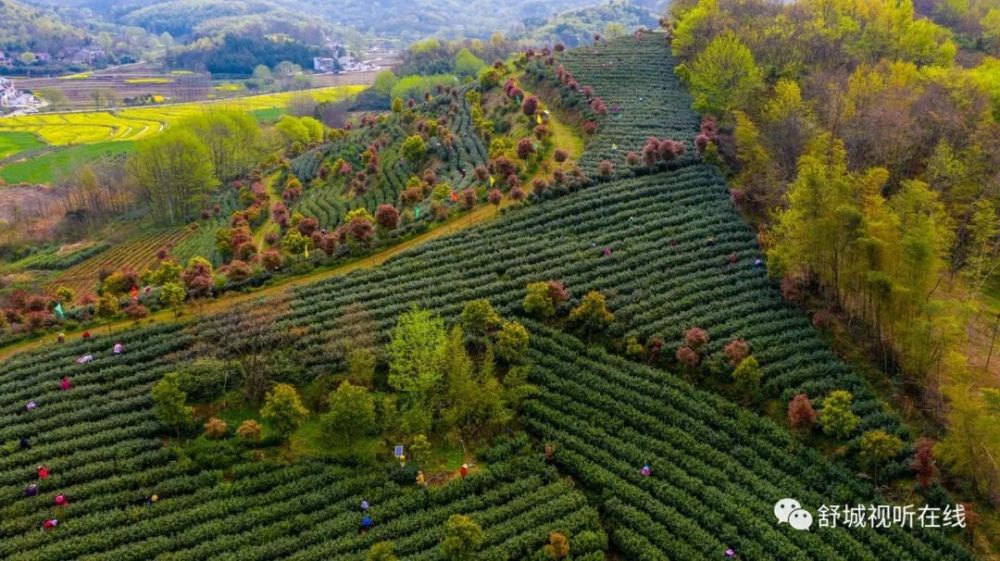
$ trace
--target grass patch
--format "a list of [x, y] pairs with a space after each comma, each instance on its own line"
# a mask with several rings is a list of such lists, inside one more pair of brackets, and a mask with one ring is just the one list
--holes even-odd
[[273, 108], [261, 109], [252, 111], [251, 114], [259, 123], [269, 123], [277, 121], [285, 112], [284, 108]]
[[131, 85], [162, 84], [168, 84], [173, 83], [173, 80], [169, 78], [157, 77], [145, 77], [143, 78], [135, 78], [125, 79], [124, 83]]
[[0, 132], [0, 160], [21, 152], [47, 146], [37, 139], [33, 134], [26, 132]]
[[102, 143], [80, 145], [63, 148], [25, 161], [16, 163], [0, 168], [0, 177], [9, 184], [27, 183], [36, 184], [48, 184], [55, 180], [60, 174], [78, 165], [101, 157], [129, 152], [133, 148], [133, 143], [129, 141], [110, 141]]

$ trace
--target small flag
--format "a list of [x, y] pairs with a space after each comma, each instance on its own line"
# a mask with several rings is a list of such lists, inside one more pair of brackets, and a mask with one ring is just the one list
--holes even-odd
[[402, 445], [398, 445], [394, 446], [394, 457], [399, 458], [403, 456], [404, 454], [404, 446]]
[[61, 320], [65, 318], [64, 312], [62, 308], [61, 303], [57, 303], [54, 309], [54, 311], [58, 318]]
[[495, 182], [495, 178], [491, 175], [489, 179], [489, 183], [491, 187], [493, 186]]
[[309, 257], [309, 255], [308, 246], [305, 246], [304, 249], [304, 256], [307, 260]]

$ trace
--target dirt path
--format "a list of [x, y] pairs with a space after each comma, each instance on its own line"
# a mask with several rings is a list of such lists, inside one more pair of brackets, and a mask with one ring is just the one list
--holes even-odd
[[[186, 303], [181, 309], [179, 318], [172, 310], [161, 310], [138, 322], [126, 319], [114, 321], [109, 325], [112, 331], [142, 325], [171, 322], [228, 308], [240, 303], [284, 293], [298, 287], [334, 277], [346, 275], [357, 270], [373, 268], [408, 250], [439, 238], [494, 219], [503, 208], [516, 204], [505, 196], [499, 208], [489, 204], [483, 203], [469, 213], [463, 214], [398, 244], [375, 253], [337, 265], [317, 269], [305, 275], [283, 278], [251, 292], [229, 292], [213, 299]], [[553, 118], [548, 122], [556, 140], [556, 145], [568, 151], [572, 160], [577, 160], [583, 151], [584, 141], [567, 126]], [[0, 349], [0, 362], [18, 353], [36, 348], [45, 343], [54, 343], [56, 334], [48, 334], [43, 336], [18, 342]], [[69, 340], [80, 335], [85, 331], [100, 332], [109, 328], [104, 325], [64, 332]], [[525, 183], [525, 190], [530, 192], [530, 178]]]

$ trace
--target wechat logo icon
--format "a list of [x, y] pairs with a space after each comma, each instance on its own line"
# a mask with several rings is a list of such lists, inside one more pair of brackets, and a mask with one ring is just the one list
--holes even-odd
[[797, 500], [789, 498], [778, 500], [774, 507], [774, 513], [779, 523], [787, 523], [797, 530], [808, 530], [814, 521], [811, 513], [803, 508]]

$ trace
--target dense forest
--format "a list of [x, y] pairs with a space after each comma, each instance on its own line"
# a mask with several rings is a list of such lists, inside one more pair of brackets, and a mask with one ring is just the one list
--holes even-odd
[[205, 69], [214, 74], [239, 75], [250, 76], [258, 65], [263, 65], [272, 68], [283, 62], [287, 62], [311, 69], [313, 56], [329, 56], [328, 50], [318, 46], [307, 45], [293, 39], [285, 39], [227, 34], [218, 44], [208, 43], [197, 43], [188, 48], [172, 50], [167, 54], [166, 63], [169, 67], [195, 70]]
[[[947, 27], [916, 15], [911, 2], [799, 2], [792, 4], [705, 0], [674, 3], [673, 51], [686, 62], [677, 70], [691, 88], [696, 110], [718, 117], [721, 131], [701, 134], [698, 148], [733, 174], [733, 197], [760, 226], [759, 239], [768, 252], [770, 272], [780, 279], [785, 296], [814, 311], [814, 323], [851, 330], [923, 415], [932, 420], [941, 461], [985, 499], [1000, 503], [1000, 417], [994, 406], [998, 395], [988, 370], [971, 366], [970, 355], [988, 351], [969, 347], [966, 331], [985, 319], [977, 304], [996, 273], [1000, 201], [1000, 122], [999, 65], [982, 50], [992, 17], [987, 14], [958, 37]], [[969, 5], [961, 20], [974, 21], [977, 13]], [[934, 18], [948, 20], [939, 9]]]

